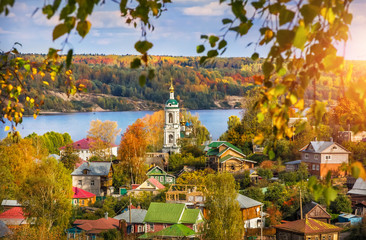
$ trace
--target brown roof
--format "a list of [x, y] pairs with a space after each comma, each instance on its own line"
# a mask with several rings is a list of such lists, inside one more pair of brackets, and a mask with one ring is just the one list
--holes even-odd
[[107, 218], [109, 219], [103, 218], [95, 220], [85, 220], [79, 219], [75, 221], [74, 222], [73, 224], [82, 229], [90, 233], [98, 233], [106, 230], [113, 229], [117, 229], [119, 226], [119, 220], [112, 218]]
[[332, 232], [338, 232], [342, 230], [342, 229], [336, 226], [317, 220], [309, 218], [307, 219], [303, 219], [295, 221], [288, 222], [284, 224], [273, 226], [277, 229], [285, 230], [287, 231], [305, 234], [325, 233]]

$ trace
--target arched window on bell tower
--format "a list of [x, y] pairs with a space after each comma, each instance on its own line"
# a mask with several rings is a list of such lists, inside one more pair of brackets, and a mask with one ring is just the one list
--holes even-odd
[[173, 123], [173, 114], [171, 113], [169, 113], [169, 123]]
[[172, 133], [171, 135], [170, 133], [169, 138], [169, 143], [173, 143], [173, 138], [174, 138]]

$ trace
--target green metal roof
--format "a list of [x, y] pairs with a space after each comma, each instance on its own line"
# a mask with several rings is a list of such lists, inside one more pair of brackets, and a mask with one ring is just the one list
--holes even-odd
[[180, 222], [182, 223], [191, 224], [195, 224], [197, 220], [200, 213], [200, 210], [198, 209], [185, 209], [182, 217]]
[[207, 156], [210, 156], [215, 155], [216, 156], [219, 152], [219, 150], [215, 148], [213, 149], [209, 149], [207, 152]]
[[178, 223], [181, 216], [185, 208], [185, 204], [164, 203], [152, 202], [149, 207], [148, 211], [145, 217], [144, 222], [159, 223], [169, 223], [173, 224]]
[[220, 159], [220, 163], [224, 162], [232, 158], [235, 158], [241, 161], [244, 161], [246, 159], [236, 157], [231, 155], [228, 155]]
[[139, 239], [147, 239], [157, 237], [185, 237], [192, 236], [196, 234], [193, 230], [186, 226], [182, 224], [174, 224], [174, 225], [154, 233], [146, 233], [140, 236]]
[[244, 155], [244, 152], [243, 154], [242, 150], [230, 143], [225, 141], [217, 141], [210, 143], [208, 146], [212, 148], [217, 148], [223, 144], [230, 148], [231, 148], [240, 153]]
[[168, 99], [165, 104], [166, 105], [170, 104], [173, 105], [178, 105], [178, 101], [174, 99]]

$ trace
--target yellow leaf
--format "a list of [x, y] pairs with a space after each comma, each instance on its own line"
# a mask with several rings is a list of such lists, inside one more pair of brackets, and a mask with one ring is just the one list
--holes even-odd
[[5, 126], [4, 132], [5, 131], [9, 131], [10, 129], [10, 127], [9, 126]]
[[32, 74], [35, 75], [37, 74], [37, 69], [36, 68], [32, 68]]
[[30, 100], [31, 103], [34, 103], [34, 99], [32, 97]]
[[17, 88], [18, 93], [20, 93], [22, 89], [19, 85]]
[[304, 99], [300, 99], [294, 106], [294, 107], [300, 109], [298, 110], [303, 110], [304, 108]]
[[[49, 83], [47, 81], [43, 81], [43, 84], [47, 85], [48, 87], [49, 85]], [[54, 80], [53, 78], [52, 80]]]
[[33, 116], [35, 120], [37, 118], [37, 114], [34, 113]]
[[26, 100], [27, 101], [31, 100], [30, 99], [27, 95]]

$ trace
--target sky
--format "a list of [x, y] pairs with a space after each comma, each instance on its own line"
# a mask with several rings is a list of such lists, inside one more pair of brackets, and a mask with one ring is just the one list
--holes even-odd
[[[167, 4], [168, 11], [164, 12], [159, 19], [152, 21], [156, 30], [147, 33], [147, 39], [155, 45], [148, 53], [152, 55], [197, 56], [196, 46], [202, 43], [200, 34], [223, 34], [221, 19], [226, 18], [233, 18], [229, 8], [224, 4], [219, 5], [218, 0], [173, 0], [172, 4]], [[23, 53], [47, 53], [49, 46], [60, 50], [64, 37], [52, 42], [52, 29], [59, 23], [56, 16], [49, 20], [41, 13], [41, 8], [33, 17], [32, 14], [37, 7], [42, 8], [44, 1], [36, 0], [17, 0], [8, 16], [0, 15], [0, 50], [6, 51], [10, 50], [14, 43], [18, 42], [23, 45], [17, 49]], [[72, 32], [69, 40], [69, 45], [64, 49], [65, 54], [70, 46], [76, 54], [88, 53], [97, 54], [114, 54], [118, 55], [133, 54], [138, 54], [134, 49], [134, 43], [141, 39], [141, 31], [126, 24], [124, 19], [120, 17], [118, 4], [110, 0], [106, 0], [106, 4], [96, 7], [90, 19], [92, 26], [91, 31], [84, 39]], [[347, 43], [345, 57], [350, 60], [366, 60], [366, 45], [364, 41], [366, 37], [366, 0], [356, 0], [351, 5], [351, 11], [353, 15], [353, 20], [350, 31], [350, 39]], [[246, 47], [251, 42], [256, 43], [259, 37], [258, 32], [259, 24], [255, 22], [253, 27], [247, 36], [238, 39], [234, 33], [229, 33], [227, 37], [229, 47], [222, 57], [248, 57], [253, 53], [255, 44]], [[268, 49], [256, 49], [261, 57], [265, 57]], [[339, 54], [343, 55], [343, 50], [339, 50]]]

